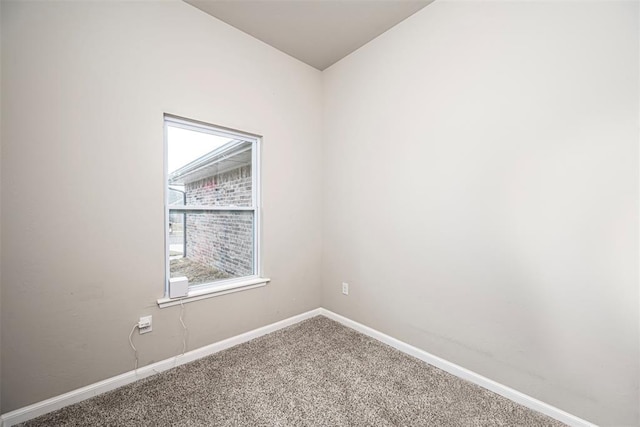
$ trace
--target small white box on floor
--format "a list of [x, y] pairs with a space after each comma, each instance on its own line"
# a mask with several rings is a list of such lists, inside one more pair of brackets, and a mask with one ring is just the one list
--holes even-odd
[[169, 283], [169, 298], [176, 298], [183, 297], [187, 296], [188, 292], [188, 277], [176, 277], [174, 278], [170, 278]]

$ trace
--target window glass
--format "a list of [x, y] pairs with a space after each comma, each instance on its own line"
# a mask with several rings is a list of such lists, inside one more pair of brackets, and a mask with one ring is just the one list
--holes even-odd
[[257, 275], [257, 237], [256, 220], [257, 216], [255, 164], [258, 139], [233, 133], [227, 133], [219, 128], [166, 117], [167, 183], [166, 195], [167, 215], [167, 278], [187, 277], [190, 287], [213, 285], [219, 282]]

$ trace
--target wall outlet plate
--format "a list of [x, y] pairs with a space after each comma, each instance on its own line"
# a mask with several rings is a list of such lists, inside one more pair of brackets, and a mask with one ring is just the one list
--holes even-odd
[[345, 282], [343, 282], [342, 285], [342, 292], [344, 295], [348, 295], [349, 293], [349, 284]]
[[138, 325], [138, 329], [140, 334], [142, 334], [147, 333], [152, 331], [152, 316], [150, 315], [151, 316], [146, 316], [140, 317]]

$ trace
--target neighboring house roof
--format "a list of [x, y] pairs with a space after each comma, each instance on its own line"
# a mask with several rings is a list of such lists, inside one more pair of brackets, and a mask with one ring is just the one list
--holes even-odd
[[198, 158], [175, 171], [169, 175], [168, 180], [169, 184], [185, 184], [193, 182], [247, 165], [251, 164], [252, 152], [252, 143], [247, 141], [239, 140], [233, 140], [228, 143]]

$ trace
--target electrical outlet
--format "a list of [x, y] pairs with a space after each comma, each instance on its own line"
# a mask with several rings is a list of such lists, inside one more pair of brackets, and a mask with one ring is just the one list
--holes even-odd
[[141, 334], [148, 333], [152, 331], [152, 316], [150, 315], [151, 316], [146, 316], [140, 317], [138, 325], [139, 334]]
[[342, 292], [344, 295], [348, 295], [349, 293], [349, 284], [345, 282], [343, 282], [342, 285]]

